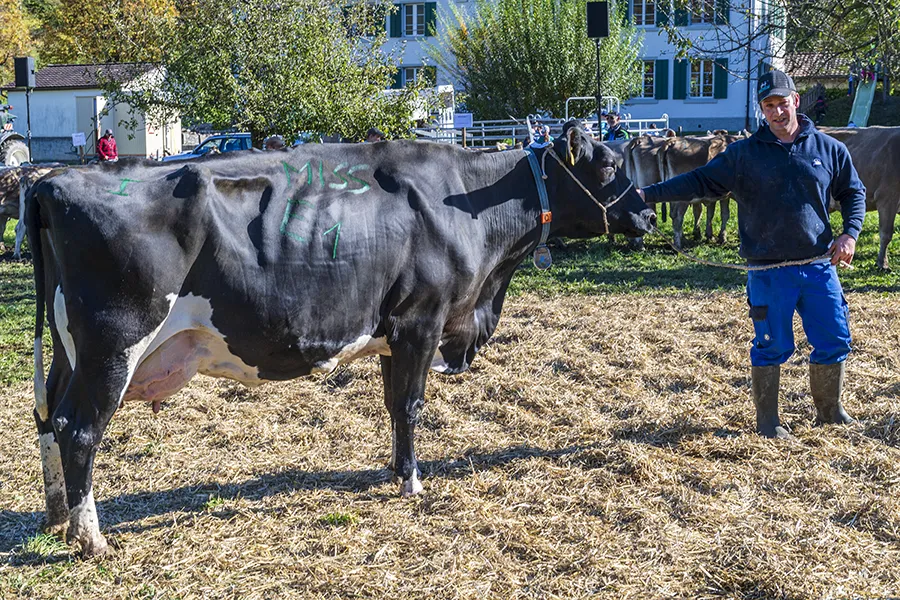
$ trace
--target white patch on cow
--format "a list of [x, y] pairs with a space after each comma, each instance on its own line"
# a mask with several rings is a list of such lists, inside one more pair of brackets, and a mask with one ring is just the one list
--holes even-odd
[[374, 338], [369, 335], [362, 335], [356, 341], [346, 345], [334, 356], [328, 360], [317, 363], [312, 367], [311, 373], [329, 373], [335, 370], [338, 365], [360, 358], [376, 354], [390, 356], [391, 352], [385, 336]]
[[149, 348], [155, 341], [160, 331], [165, 325], [169, 317], [177, 300], [177, 294], [167, 294], [166, 299], [169, 303], [169, 310], [166, 317], [155, 329], [155, 330], [124, 351], [126, 357], [127, 371], [126, 381], [120, 393], [119, 404], [121, 402], [141, 361], [150, 353]]
[[50, 522], [53, 516], [65, 515], [67, 511], [66, 504], [66, 495], [64, 475], [59, 446], [53, 433], [47, 433], [39, 436], [39, 441], [43, 475], [45, 487], [45, 496], [47, 511], [48, 525], [57, 525]]
[[57, 286], [54, 298], [54, 310], [57, 332], [61, 340], [71, 367], [74, 372], [76, 361], [75, 343], [71, 334], [68, 329], [69, 322], [66, 310], [65, 299], [61, 286]]
[[101, 554], [107, 549], [107, 542], [100, 532], [96, 509], [92, 490], [89, 490], [83, 501], [71, 509], [68, 535], [81, 543], [83, 552], [88, 555]]
[[42, 421], [47, 421], [49, 414], [43, 368], [42, 339], [37, 336], [34, 341], [34, 383], [35, 409]]
[[401, 488], [401, 493], [403, 497], [413, 496], [422, 492], [423, 488], [422, 484], [419, 481], [415, 469], [410, 479], [403, 481]]
[[[248, 365], [230, 351], [224, 337], [212, 323], [213, 309], [208, 299], [190, 294], [180, 297], [173, 295], [166, 296], [171, 306], [167, 317], [154, 332], [139, 343], [141, 350], [134, 370], [130, 371], [129, 384], [123, 391], [122, 399], [127, 400], [137, 399], [155, 401], [172, 395], [184, 386], [197, 372], [214, 377], [223, 377], [236, 380], [247, 385], [259, 385], [264, 382], [259, 378], [258, 369]], [[132, 354], [137, 354], [138, 344]]]

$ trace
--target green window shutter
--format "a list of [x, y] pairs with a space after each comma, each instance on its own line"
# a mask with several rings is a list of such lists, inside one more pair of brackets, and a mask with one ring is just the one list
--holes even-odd
[[437, 66], [423, 66], [423, 75], [425, 79], [429, 86], [435, 86], [436, 84]]
[[424, 7], [425, 31], [425, 36], [435, 36], [437, 31], [436, 20], [436, 2], [425, 2]]
[[663, 1], [656, 4], [655, 22], [658, 27], [667, 26], [669, 19], [669, 6], [667, 2]]
[[715, 24], [725, 24], [729, 23], [730, 17], [730, 4], [729, 0], [716, 0]]
[[398, 70], [394, 73], [392, 82], [391, 89], [403, 89], [402, 72], [402, 68], [398, 68]]
[[[674, 16], [674, 22], [675, 26], [687, 26], [689, 23], [689, 10], [684, 6], [676, 5]], [[677, 4], [680, 0], [676, 0]]]
[[687, 96], [687, 91], [688, 61], [684, 59], [679, 59], [674, 61], [673, 66], [673, 99], [678, 100], [684, 100]]
[[714, 98], [719, 99], [723, 99], [727, 98], [729, 74], [727, 70], [728, 66], [728, 58], [720, 58], [715, 60], [713, 87], [714, 87]]
[[658, 100], [663, 100], [668, 99], [668, 59], [655, 60], [655, 74], [654, 72], [655, 81], [654, 98]]
[[390, 22], [389, 31], [389, 37], [394, 38], [402, 37], [402, 4], [395, 4], [394, 6], [396, 10], [390, 15], [389, 24]]
[[633, 11], [632, 0], [624, 0], [625, 6], [625, 10], [623, 16], [623, 25], [626, 26], [633, 24]]

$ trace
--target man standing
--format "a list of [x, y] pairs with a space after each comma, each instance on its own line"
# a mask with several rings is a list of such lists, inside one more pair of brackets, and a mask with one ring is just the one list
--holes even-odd
[[[749, 272], [747, 290], [755, 337], [750, 353], [752, 392], [757, 414], [757, 432], [767, 437], [790, 438], [778, 417], [779, 368], [795, 351], [792, 326], [793, 311], [799, 312], [807, 338], [813, 347], [810, 357], [810, 386], [817, 413], [817, 423], [852, 423], [841, 403], [845, 359], [850, 351], [848, 311], [835, 266], [842, 262], [851, 263], [865, 212], [865, 191], [844, 144], [818, 131], [807, 117], [797, 112], [800, 100], [790, 76], [776, 69], [761, 76], [757, 85], [758, 101], [767, 121], [751, 138], [735, 142], [705, 166], [665, 182], [638, 191], [647, 202], [690, 200], [699, 197], [720, 197], [731, 191], [737, 201], [741, 255], [752, 265], [774, 265], [780, 262], [810, 260], [810, 264], [777, 267]], [[830, 196], [840, 203], [843, 222], [843, 233], [834, 240], [828, 216], [828, 204]]]
[[99, 157], [102, 162], [114, 162], [118, 159], [116, 142], [111, 129], [106, 129], [104, 136], [97, 142], [97, 152]]
[[608, 111], [606, 117], [607, 127], [607, 131], [603, 138], [604, 141], [609, 141], [629, 139], [630, 135], [620, 122], [620, 116], [617, 111]]

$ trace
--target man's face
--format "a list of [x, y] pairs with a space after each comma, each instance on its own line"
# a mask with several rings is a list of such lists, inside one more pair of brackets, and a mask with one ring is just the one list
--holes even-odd
[[776, 135], [786, 136], [793, 135], [799, 127], [797, 116], [797, 110], [799, 106], [799, 96], [795, 93], [791, 93], [791, 95], [786, 97], [778, 96], [771, 96], [763, 100], [760, 104], [766, 119], [771, 129]]
[[607, 123], [609, 127], [613, 127], [617, 125], [619, 121], [619, 117], [615, 115], [608, 115], [606, 118]]
[[381, 137], [375, 134], [369, 134], [371, 135], [367, 136], [366, 141], [370, 143], [374, 143], [382, 141]]

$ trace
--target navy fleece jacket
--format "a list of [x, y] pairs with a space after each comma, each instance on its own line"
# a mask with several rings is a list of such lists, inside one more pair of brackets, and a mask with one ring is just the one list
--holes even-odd
[[721, 196], [730, 191], [737, 201], [741, 256], [753, 263], [760, 263], [806, 259], [825, 254], [833, 240], [827, 209], [831, 196], [840, 204], [843, 221], [843, 232], [856, 239], [860, 233], [865, 213], [865, 190], [844, 144], [819, 131], [807, 117], [799, 114], [800, 132], [791, 145], [781, 144], [766, 124], [748, 139], [735, 142], [705, 166], [667, 181], [643, 188], [647, 203], [663, 200], [680, 201]]

